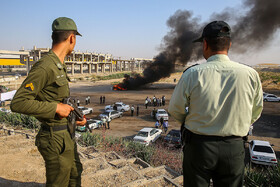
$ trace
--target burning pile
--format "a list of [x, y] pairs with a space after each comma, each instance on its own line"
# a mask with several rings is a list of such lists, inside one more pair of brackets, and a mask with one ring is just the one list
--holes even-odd
[[117, 84], [113, 86], [113, 90], [127, 90], [127, 89], [124, 84], [120, 83], [121, 84]]
[[120, 83], [113, 86], [113, 90], [123, 90], [121, 91], [126, 90], [127, 90], [129, 82], [127, 81], [131, 78], [130, 77], [127, 73], [126, 75], [125, 73], [123, 83]]
[[[162, 52], [154, 58], [154, 62], [147, 67], [143, 72], [143, 75], [137, 75], [133, 77], [125, 77], [122, 83], [114, 86], [114, 89], [122, 90], [138, 88], [143, 85], [160, 80], [161, 78], [168, 77], [175, 71], [175, 64], [180, 64], [184, 66], [191, 61], [196, 61], [203, 58], [202, 53], [202, 47], [198, 44], [192, 44], [193, 40], [200, 37], [203, 27], [208, 23], [215, 20], [222, 20], [228, 22], [232, 27], [233, 35], [232, 39], [233, 43], [232, 51], [240, 53], [244, 53], [248, 50], [262, 48], [274, 37], [274, 33], [280, 28], [280, 1], [276, 1], [270, 0], [266, 1], [260, 0], [245, 0], [241, 9], [240, 7], [234, 8], [228, 8], [221, 13], [212, 15], [210, 20], [205, 23], [199, 24], [200, 19], [196, 17], [193, 17], [191, 12], [179, 10], [172, 16], [168, 19], [167, 24], [170, 28], [169, 33], [164, 37], [162, 47]], [[244, 8], [249, 10], [243, 15]]]

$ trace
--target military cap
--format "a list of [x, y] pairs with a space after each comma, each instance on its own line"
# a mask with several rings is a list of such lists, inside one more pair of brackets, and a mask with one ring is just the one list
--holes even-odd
[[206, 25], [204, 29], [201, 37], [193, 41], [193, 43], [196, 42], [202, 42], [205, 37], [208, 38], [226, 37], [231, 37], [231, 29], [229, 25], [226, 22], [222, 21], [214, 21]]
[[60, 17], [56, 19], [55, 19], [52, 24], [52, 31], [76, 31], [76, 35], [83, 36], [77, 31], [77, 27], [75, 23], [72, 19], [65, 17]]

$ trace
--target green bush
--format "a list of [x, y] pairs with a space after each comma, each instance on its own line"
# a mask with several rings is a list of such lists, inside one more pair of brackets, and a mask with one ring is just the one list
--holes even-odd
[[108, 80], [115, 79], [124, 78], [124, 75], [126, 74], [130, 76], [133, 76], [137, 73], [132, 72], [128, 72], [126, 73], [120, 73], [112, 74], [104, 76], [100, 76], [92, 75], [91, 79], [96, 81], [101, 80]]
[[128, 154], [135, 156], [149, 163], [150, 162], [152, 157], [154, 153], [154, 147], [152, 146], [146, 146], [142, 144], [131, 141], [129, 141], [126, 146], [126, 151], [127, 149]]
[[245, 186], [253, 187], [257, 186], [268, 187], [280, 186], [280, 168], [278, 163], [278, 166], [265, 168], [256, 168], [250, 169], [250, 167], [248, 165], [245, 169], [245, 174], [244, 178], [245, 182]]
[[20, 126], [31, 129], [34, 129], [39, 127], [40, 123], [36, 118], [31, 116], [15, 113], [10, 113], [0, 112], [0, 122], [7, 123], [13, 126]]
[[85, 132], [87, 133], [82, 133], [81, 139], [84, 144], [88, 146], [92, 146], [99, 147], [102, 142], [103, 142], [102, 139], [103, 139], [101, 135], [99, 134], [92, 134], [89, 132]]

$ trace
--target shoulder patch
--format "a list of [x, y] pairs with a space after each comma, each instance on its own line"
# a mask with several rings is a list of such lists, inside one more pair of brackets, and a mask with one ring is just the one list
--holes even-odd
[[34, 89], [33, 83], [28, 83], [30, 84], [26, 84], [24, 88], [28, 90], [33, 91]]
[[199, 65], [200, 64], [195, 64], [187, 68], [183, 71], [183, 73], [189, 69], [195, 66]]

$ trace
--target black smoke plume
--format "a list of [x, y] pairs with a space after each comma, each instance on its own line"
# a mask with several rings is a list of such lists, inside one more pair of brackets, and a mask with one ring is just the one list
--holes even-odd
[[232, 50], [239, 53], [243, 53], [249, 50], [262, 48], [266, 44], [273, 38], [274, 34], [280, 27], [280, 1], [276, 0], [245, 0], [241, 8], [239, 7], [226, 9], [220, 13], [213, 14], [208, 22], [199, 24], [200, 20], [198, 17], [193, 17], [192, 12], [179, 10], [167, 20], [167, 24], [170, 30], [163, 39], [162, 52], [155, 57], [153, 62], [143, 71], [143, 75], [137, 75], [128, 79], [124, 79], [124, 85], [129, 89], [134, 89], [140, 86], [160, 80], [161, 78], [168, 77], [174, 72], [176, 64], [185, 65], [189, 62], [201, 59], [202, 58], [202, 48], [201, 44], [195, 44], [191, 41], [200, 37], [203, 29], [207, 23], [216, 20], [223, 20], [229, 23], [232, 28], [232, 44], [233, 42]]

